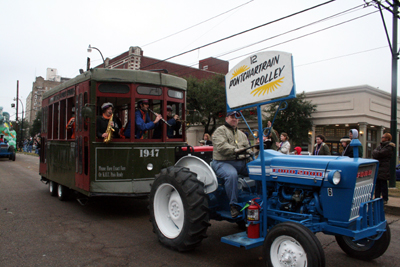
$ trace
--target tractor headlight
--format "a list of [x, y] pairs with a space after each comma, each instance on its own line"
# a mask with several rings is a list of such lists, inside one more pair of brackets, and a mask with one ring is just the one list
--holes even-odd
[[338, 185], [340, 183], [341, 179], [341, 173], [337, 170], [333, 170], [329, 172], [328, 177], [328, 181], [334, 185]]

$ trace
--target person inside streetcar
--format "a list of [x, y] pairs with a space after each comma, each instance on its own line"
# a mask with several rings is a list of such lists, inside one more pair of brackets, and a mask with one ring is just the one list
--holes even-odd
[[[154, 121], [151, 121], [148, 111], [149, 109], [149, 100], [147, 99], [142, 99], [137, 104], [138, 108], [135, 112], [135, 138], [138, 139], [142, 139], [144, 134], [146, 131], [154, 129], [158, 124], [162, 117], [159, 113], [157, 115]], [[129, 121], [126, 127], [125, 133], [124, 134], [126, 138], [130, 138], [131, 136], [131, 121]]]
[[[109, 102], [108, 102], [106, 103], [105, 103], [101, 106], [102, 114], [101, 116], [98, 116], [96, 126], [96, 134], [98, 138], [104, 138], [104, 139], [108, 137], [108, 133], [106, 132], [108, 125], [109, 122], [113, 113], [113, 104]], [[119, 130], [117, 122], [116, 124], [114, 117], [111, 123], [111, 127], [113, 127], [115, 131], [114, 132], [113, 137], [118, 139], [119, 135]]]

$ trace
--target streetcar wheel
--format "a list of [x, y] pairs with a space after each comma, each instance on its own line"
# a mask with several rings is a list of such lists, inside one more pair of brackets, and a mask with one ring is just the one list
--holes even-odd
[[325, 254], [319, 241], [315, 235], [306, 227], [300, 224], [291, 222], [283, 222], [285, 223], [280, 223], [273, 227], [266, 237], [263, 250], [265, 265], [268, 266], [301, 266], [316, 267], [325, 266]]
[[386, 224], [386, 230], [377, 240], [366, 238], [361, 240], [355, 241], [350, 237], [344, 236], [336, 236], [336, 240], [341, 249], [347, 254], [352, 257], [360, 260], [369, 261], [379, 257], [384, 254], [388, 247], [390, 243], [391, 238], [391, 234], [390, 229], [388, 224]]
[[58, 198], [60, 201], [64, 201], [67, 200], [68, 196], [68, 188], [64, 186], [59, 184], [57, 188], [57, 194]]
[[206, 231], [209, 226], [208, 201], [208, 197], [205, 193], [203, 183], [198, 180], [195, 173], [190, 172], [188, 168], [172, 166], [166, 169], [161, 170], [161, 174], [157, 175], [150, 193], [149, 209], [154, 231], [157, 235], [160, 242], [166, 246], [181, 251], [191, 250], [198, 246], [206, 236]]
[[50, 181], [49, 184], [49, 191], [51, 196], [57, 196], [58, 192], [57, 193], [58, 187], [57, 183], [56, 183], [52, 181]]

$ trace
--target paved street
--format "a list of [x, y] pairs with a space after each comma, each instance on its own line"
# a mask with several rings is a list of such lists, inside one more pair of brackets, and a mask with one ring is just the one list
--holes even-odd
[[[163, 247], [157, 240], [150, 223], [146, 199], [112, 198], [97, 199], [85, 206], [81, 206], [76, 200], [61, 202], [55, 197], [51, 197], [48, 191], [48, 186], [41, 183], [38, 173], [38, 157], [18, 154], [15, 162], [0, 158], [0, 267], [13, 266], [192, 266], [262, 266], [262, 247], [246, 250], [224, 244], [219, 241], [220, 237], [240, 231], [235, 224], [213, 221], [208, 231], [208, 237], [194, 252], [180, 253]], [[318, 235], [325, 251], [327, 266], [381, 266], [395, 266], [400, 260], [400, 242], [398, 238], [400, 231], [400, 217], [389, 215], [387, 216], [392, 232], [391, 245], [383, 256], [371, 262], [363, 262], [347, 257], [338, 246], [334, 238], [330, 236]]]

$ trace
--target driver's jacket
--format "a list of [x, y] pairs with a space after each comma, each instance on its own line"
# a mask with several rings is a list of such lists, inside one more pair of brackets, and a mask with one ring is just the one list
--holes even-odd
[[249, 143], [246, 135], [241, 131], [237, 129], [233, 129], [229, 124], [225, 123], [225, 125], [218, 127], [213, 134], [212, 143], [213, 141], [213, 160], [236, 160], [236, 155], [234, 151], [237, 148], [245, 148], [249, 146]]

